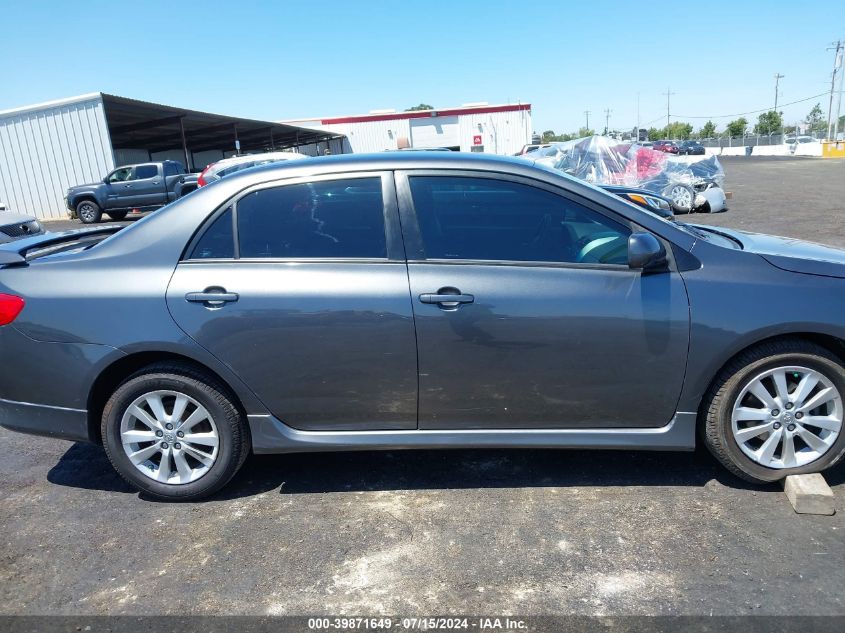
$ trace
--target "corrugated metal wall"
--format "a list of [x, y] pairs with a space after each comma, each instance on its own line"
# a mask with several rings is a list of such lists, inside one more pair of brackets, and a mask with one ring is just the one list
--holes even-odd
[[98, 181], [110, 170], [114, 168], [113, 155], [101, 97], [97, 95], [77, 102], [0, 113], [0, 198], [13, 212], [26, 213], [47, 219], [67, 218], [63, 200], [65, 192], [70, 186]]

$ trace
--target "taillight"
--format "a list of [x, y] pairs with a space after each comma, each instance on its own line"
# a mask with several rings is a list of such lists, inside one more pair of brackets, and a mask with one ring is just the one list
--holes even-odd
[[17, 317], [25, 306], [25, 302], [21, 297], [5, 294], [0, 294], [0, 326], [4, 326], [13, 322]]
[[206, 169], [201, 172], [198, 178], [197, 182], [197, 186], [200, 187], [204, 186], [208, 184], [204, 177], [207, 171], [208, 171], [208, 166]]

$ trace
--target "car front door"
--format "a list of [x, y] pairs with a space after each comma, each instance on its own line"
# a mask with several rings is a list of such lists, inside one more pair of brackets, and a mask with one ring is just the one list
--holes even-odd
[[225, 208], [217, 211], [188, 248], [170, 283], [166, 299], [174, 319], [187, 334], [235, 371], [278, 419], [295, 428], [309, 430], [414, 429], [417, 421], [417, 366], [414, 324], [392, 175], [387, 172], [276, 183], [247, 190]]
[[683, 282], [677, 272], [646, 274], [627, 267], [627, 242], [633, 227], [609, 211], [553, 187], [530, 180], [473, 172], [396, 172], [419, 352], [419, 425], [420, 429], [660, 427], [670, 422], [676, 409], [685, 371], [689, 335], [688, 302]]

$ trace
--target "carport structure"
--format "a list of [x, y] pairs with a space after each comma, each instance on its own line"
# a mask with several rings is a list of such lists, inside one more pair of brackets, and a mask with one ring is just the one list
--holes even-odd
[[32, 214], [44, 219], [58, 219], [67, 217], [64, 201], [64, 193], [71, 186], [99, 181], [114, 168], [121, 165], [168, 159], [181, 161], [189, 170], [200, 170], [210, 163], [235, 154], [290, 149], [312, 155], [322, 154], [327, 150], [334, 154], [350, 151], [348, 141], [340, 133], [279, 123], [221, 115], [137, 100], [99, 92], [0, 112], [0, 199], [13, 211]]
[[[292, 148], [301, 149], [322, 144], [333, 153], [343, 152], [343, 136], [336, 133], [271, 122], [227, 116], [146, 102], [102, 93], [104, 111], [112, 146], [118, 163], [165, 158], [161, 154], [168, 154], [167, 158], [175, 158], [172, 154], [178, 151], [182, 155], [178, 158], [191, 170], [203, 168], [210, 162], [235, 153], [254, 153]], [[133, 161], [117, 160], [117, 156], [133, 157]], [[149, 156], [145, 158], [136, 154], [145, 150]]]

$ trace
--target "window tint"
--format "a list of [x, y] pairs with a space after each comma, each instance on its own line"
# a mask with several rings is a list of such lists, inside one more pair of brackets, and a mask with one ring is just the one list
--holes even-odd
[[134, 180], [143, 179], [147, 179], [152, 178], [158, 175], [158, 168], [154, 165], [140, 165], [135, 167]]
[[237, 214], [240, 256], [246, 258], [386, 258], [386, 245], [382, 195], [380, 178], [359, 178], [290, 185], [256, 191], [241, 198], [237, 204]]
[[427, 259], [457, 259], [575, 263], [627, 264], [627, 241], [631, 230], [600, 214], [560, 196], [532, 186], [494, 179], [454, 177], [410, 177], [410, 185]]
[[190, 255], [189, 259], [201, 259], [224, 258], [229, 259], [234, 257], [234, 245], [232, 211], [230, 206], [210, 224], [196, 244]]

